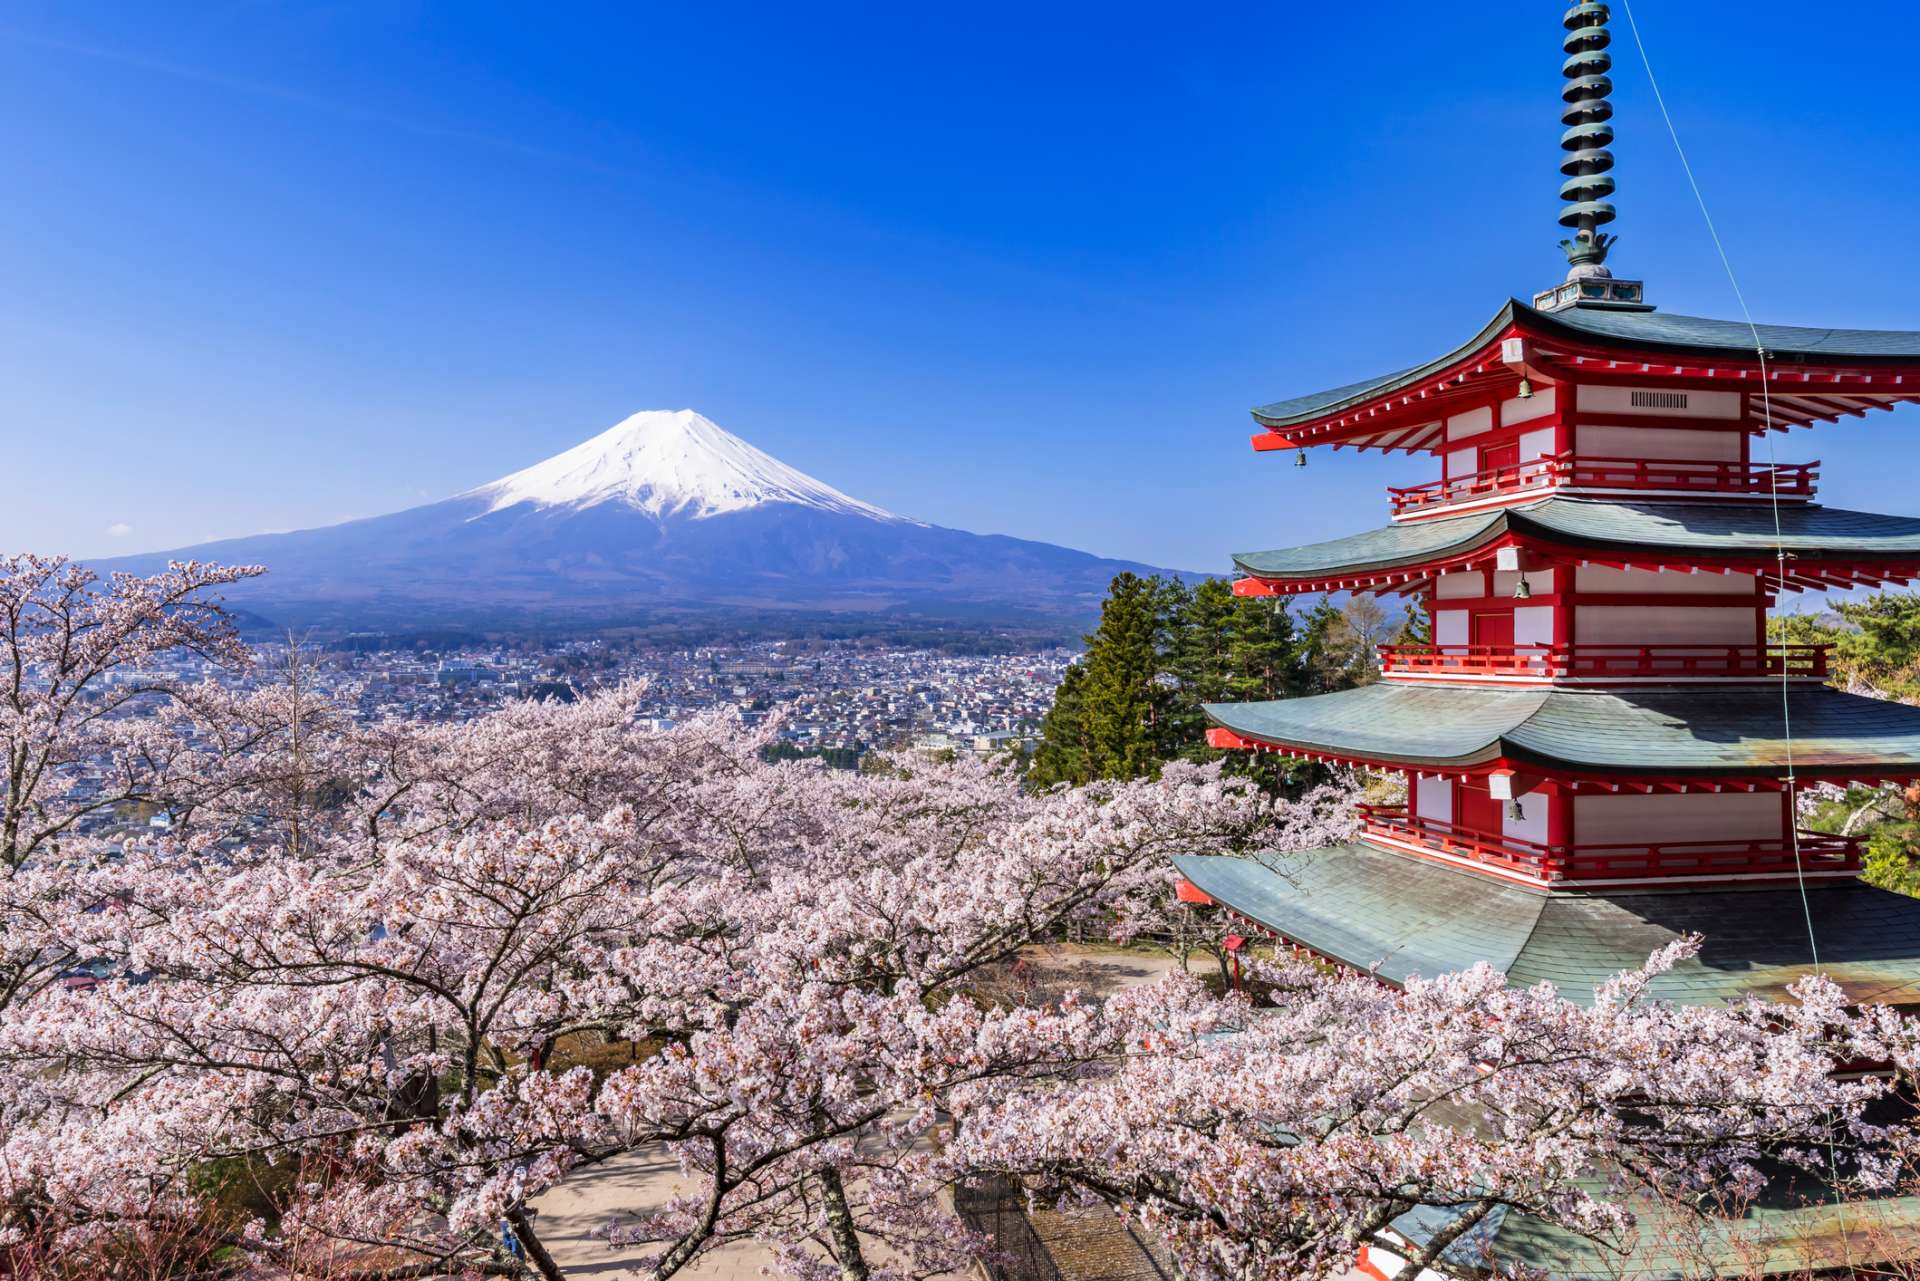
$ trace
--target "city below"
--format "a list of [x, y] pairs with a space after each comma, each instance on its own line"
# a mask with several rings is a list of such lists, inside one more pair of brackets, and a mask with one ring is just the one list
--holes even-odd
[[[776, 717], [779, 757], [820, 757], [835, 767], [852, 768], [871, 750], [954, 751], [982, 756], [1030, 750], [1074, 652], [1063, 648], [1001, 655], [954, 655], [921, 648], [787, 640], [680, 648], [639, 648], [601, 639], [581, 639], [540, 647], [507, 644], [450, 649], [360, 650], [348, 644], [299, 646], [302, 670], [314, 693], [335, 705], [354, 708], [361, 721], [465, 722], [517, 699], [569, 701], [624, 682], [643, 682], [642, 724], [660, 732], [706, 713], [732, 709], [749, 726]], [[159, 673], [179, 682], [212, 681], [236, 690], [274, 682], [288, 669], [289, 645], [284, 642], [256, 645], [257, 664], [239, 672], [192, 656], [174, 656], [138, 673], [116, 673], [110, 680], [147, 680]], [[109, 836], [167, 823], [166, 818], [103, 810], [84, 826], [88, 834]], [[103, 784], [104, 758], [74, 781], [76, 800]]]

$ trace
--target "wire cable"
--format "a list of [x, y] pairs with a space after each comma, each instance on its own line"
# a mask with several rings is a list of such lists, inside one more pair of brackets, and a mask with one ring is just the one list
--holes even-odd
[[[1787, 560], [1779, 503], [1779, 473], [1773, 438], [1775, 430], [1770, 393], [1771, 372], [1768, 353], [1681, 140], [1653, 67], [1630, 0], [1623, 0], [1623, 6], [1640, 58], [1664, 122], [1710, 236], [1751, 335], [1759, 364], [1762, 402], [1763, 435], [1767, 443], [1769, 493], [1776, 557], [1776, 568], [1782, 594], [1788, 589]], [[1820, 969], [1819, 949], [1805, 879], [1797, 811], [1798, 802], [1788, 666], [1783, 658], [1779, 665], [1788, 812], [1787, 833], [1793, 855], [1796, 878], [1814, 969]]]
[[[1771, 403], [1768, 353], [1679, 136], [1654, 70], [1630, 0], [1621, 0], [1641, 60], [1670, 137], [1752, 338], [1759, 365], [1762, 399], [1763, 434], [1767, 442], [1770, 500], [1778, 576], [1782, 594], [1788, 587], [1787, 560], [1779, 506], [1779, 475], [1773, 439], [1775, 428]], [[1787, 830], [1793, 854], [1796, 880], [1815, 972], [1820, 970], [1819, 950], [1806, 883], [1798, 825], [1798, 801], [1792, 726], [1789, 671], [1783, 651], [1780, 662], [1781, 709], [1786, 760]], [[1841, 1193], [1836, 1145], [1830, 1132], [1826, 1143], [1833, 1202], [1840, 1216], [1840, 1240], [1848, 1271], [1853, 1270], [1851, 1233], [1847, 1229], [1846, 1201]]]

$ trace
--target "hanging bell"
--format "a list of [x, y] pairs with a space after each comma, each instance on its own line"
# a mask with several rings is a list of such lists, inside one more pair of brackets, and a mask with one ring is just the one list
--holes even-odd
[[1518, 581], [1514, 594], [1514, 599], [1523, 601], [1531, 599], [1532, 594], [1530, 585], [1522, 575]]
[[1517, 395], [1521, 399], [1531, 399], [1534, 393], [1532, 385], [1528, 377], [1524, 375], [1519, 380]]
[[1295, 449], [1294, 466], [1297, 468], [1304, 468], [1307, 464], [1307, 458], [1304, 449]]
[[1507, 809], [1507, 816], [1508, 820], [1516, 823], [1525, 821], [1525, 813], [1520, 800], [1516, 798], [1509, 801]]

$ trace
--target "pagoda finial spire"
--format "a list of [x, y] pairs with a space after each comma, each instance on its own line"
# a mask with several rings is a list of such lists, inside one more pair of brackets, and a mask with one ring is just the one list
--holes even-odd
[[1561, 198], [1571, 203], [1561, 212], [1560, 224], [1574, 230], [1573, 238], [1560, 242], [1570, 264], [1568, 280], [1612, 275], [1603, 265], [1615, 237], [1597, 229], [1615, 219], [1616, 208], [1605, 200], [1617, 187], [1608, 173], [1615, 161], [1607, 146], [1613, 140], [1611, 93], [1608, 21], [1611, 13], [1604, 2], [1576, 2], [1564, 15], [1565, 49], [1562, 123], [1567, 126], [1560, 143], [1567, 154], [1559, 167], [1568, 178], [1561, 187]]

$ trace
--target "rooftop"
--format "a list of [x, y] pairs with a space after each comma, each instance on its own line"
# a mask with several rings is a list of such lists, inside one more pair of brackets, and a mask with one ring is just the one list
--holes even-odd
[[1920, 518], [1857, 512], [1811, 504], [1782, 505], [1777, 536], [1774, 511], [1767, 503], [1633, 503], [1551, 496], [1531, 504], [1389, 526], [1333, 540], [1284, 549], [1235, 554], [1236, 568], [1259, 579], [1300, 580], [1300, 590], [1384, 571], [1420, 569], [1419, 575], [1387, 575], [1417, 583], [1434, 563], [1456, 560], [1515, 537], [1580, 553], [1661, 556], [1772, 567], [1778, 546], [1795, 555], [1795, 577], [1817, 575], [1823, 560], [1844, 565], [1879, 561], [1892, 565], [1920, 563]]
[[[1209, 719], [1242, 738], [1302, 753], [1381, 763], [1469, 770], [1504, 760], [1575, 773], [1620, 776], [1779, 777], [1788, 767], [1788, 749], [1782, 734], [1782, 692], [1766, 686], [1612, 689], [1608, 691], [1382, 683], [1339, 692], [1278, 701], [1205, 705]], [[1920, 777], [1920, 709], [1818, 686], [1799, 686], [1786, 695], [1792, 718], [1792, 763], [1801, 776], [1824, 778]]]
[[[1470, 340], [1424, 363], [1330, 389], [1258, 406], [1251, 412], [1258, 423], [1292, 443], [1349, 443], [1367, 447], [1418, 449], [1438, 444], [1439, 433], [1408, 430], [1410, 424], [1445, 416], [1452, 395], [1478, 395], [1494, 381], [1518, 382], [1495, 344], [1512, 335], [1534, 340], [1533, 361], [1545, 370], [1572, 374], [1584, 363], [1591, 374], [1602, 373], [1616, 356], [1647, 380], [1730, 378], [1758, 386], [1754, 332], [1742, 321], [1582, 305], [1546, 312], [1513, 298]], [[1920, 378], [1901, 378], [1900, 371], [1920, 372], [1920, 331], [1759, 325], [1758, 333], [1776, 392], [1776, 423], [1804, 423], [1920, 398]], [[1330, 420], [1352, 414], [1352, 422]]]
[[[1794, 887], [1587, 894], [1543, 893], [1356, 842], [1279, 857], [1273, 862], [1226, 856], [1176, 857], [1177, 872], [1217, 902], [1324, 957], [1394, 982], [1454, 972], [1485, 961], [1521, 987], [1551, 982], [1568, 1000], [1589, 1004], [1595, 987], [1622, 971], [1638, 968], [1654, 950], [1694, 932], [1706, 936], [1700, 953], [1653, 981], [1652, 996], [1682, 1004], [1706, 1004], [1750, 996], [1783, 1000], [1787, 986], [1814, 970], [1798, 891]], [[1859, 1003], [1920, 1004], [1920, 900], [1853, 881], [1807, 889], [1823, 972]]]

